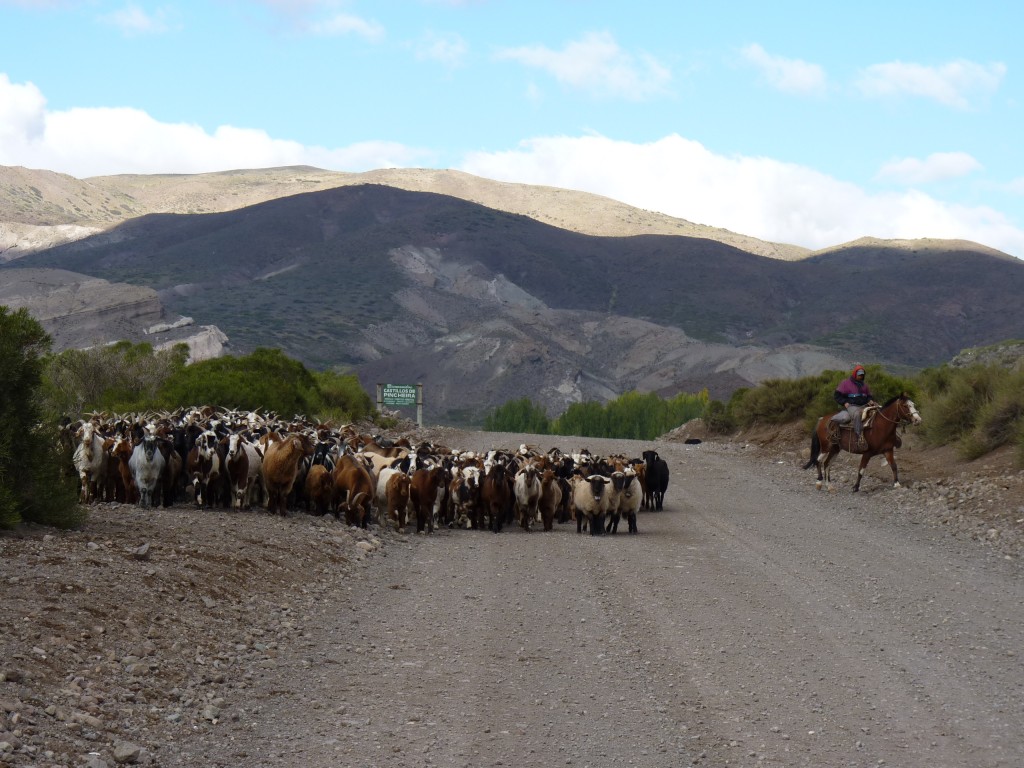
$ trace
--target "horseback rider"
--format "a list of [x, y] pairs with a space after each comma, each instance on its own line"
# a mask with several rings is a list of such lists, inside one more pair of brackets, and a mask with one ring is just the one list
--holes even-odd
[[866, 372], [862, 365], [858, 364], [853, 368], [850, 376], [842, 380], [835, 390], [833, 397], [843, 410], [833, 416], [832, 420], [840, 424], [851, 421], [859, 444], [863, 443], [862, 431], [863, 427], [862, 414], [863, 408], [872, 402], [872, 394], [868, 385], [865, 380]]

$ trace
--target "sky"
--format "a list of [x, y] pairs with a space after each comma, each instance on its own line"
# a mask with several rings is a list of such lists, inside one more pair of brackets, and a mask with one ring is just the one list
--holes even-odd
[[501, 181], [547, 185], [596, 193], [642, 208], [776, 242], [819, 249], [861, 238], [966, 238], [1024, 259], [1024, 3], [986, 0], [799, 2], [792, 0], [544, 0], [0, 0], [0, 164], [58, 171], [80, 178], [125, 173], [193, 173], [304, 164], [348, 173], [393, 167], [455, 169]]

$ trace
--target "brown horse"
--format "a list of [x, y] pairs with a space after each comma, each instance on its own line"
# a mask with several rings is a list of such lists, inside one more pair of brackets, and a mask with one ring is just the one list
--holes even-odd
[[[876, 455], [884, 455], [893, 475], [893, 487], [900, 487], [897, 467], [894, 457], [894, 450], [900, 443], [896, 429], [902, 424], [921, 424], [921, 417], [913, 402], [904, 392], [873, 412], [868, 423], [863, 427], [863, 442], [858, 446], [852, 425], [830, 423], [831, 416], [819, 418], [812, 437], [811, 458], [802, 468], [806, 469], [817, 463], [818, 473], [816, 488], [821, 489], [824, 481], [831, 491], [830, 474], [830, 465], [834, 457], [842, 450], [861, 455], [857, 479], [852, 491], [857, 492], [869, 460]], [[822, 446], [827, 446], [827, 451], [823, 452]]]

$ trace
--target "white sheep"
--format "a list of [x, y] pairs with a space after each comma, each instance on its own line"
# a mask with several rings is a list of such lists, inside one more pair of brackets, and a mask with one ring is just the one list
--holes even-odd
[[[609, 492], [611, 498], [609, 504], [609, 520], [605, 532], [616, 533], [618, 524], [621, 517], [626, 517], [629, 533], [637, 533], [637, 514], [640, 508], [643, 497], [643, 491], [637, 474], [632, 467], [626, 467], [623, 471], [612, 473], [612, 487]], [[616, 509], [611, 509], [613, 503]]]
[[609, 478], [596, 474], [587, 476], [577, 475], [573, 477], [573, 483], [572, 500], [577, 522], [577, 532], [581, 534], [585, 520], [589, 526], [591, 535], [598, 535], [604, 532], [604, 520], [608, 507], [608, 495], [605, 487], [611, 482]]

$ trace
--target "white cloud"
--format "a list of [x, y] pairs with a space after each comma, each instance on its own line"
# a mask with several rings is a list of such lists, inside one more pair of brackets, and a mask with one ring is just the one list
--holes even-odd
[[515, 61], [547, 72], [560, 82], [572, 88], [588, 91], [596, 95], [641, 100], [665, 92], [671, 79], [671, 71], [647, 54], [633, 55], [623, 50], [608, 32], [594, 32], [568, 44], [559, 52], [543, 46], [531, 46], [503, 49], [497, 52], [496, 58]]
[[353, 15], [347, 14], [336, 14], [323, 20], [307, 22], [304, 27], [307, 31], [317, 35], [331, 37], [352, 34], [358, 35], [369, 41], [373, 42], [383, 39], [385, 32], [384, 27], [377, 22]]
[[450, 67], [457, 67], [462, 63], [468, 52], [468, 47], [466, 41], [456, 33], [441, 34], [429, 32], [415, 44], [415, 54], [417, 59], [436, 61]]
[[826, 77], [824, 69], [819, 65], [796, 59], [789, 59], [768, 53], [759, 44], [751, 44], [742, 49], [741, 54], [749, 62], [757, 67], [768, 83], [779, 90], [791, 93], [819, 93], [824, 91], [826, 86]]
[[101, 21], [119, 29], [126, 35], [131, 37], [149, 34], [160, 34], [168, 31], [172, 28], [169, 11], [161, 8], [152, 13], [148, 13], [143, 9], [132, 2], [120, 9], [100, 17]]
[[[4, 148], [17, 146], [37, 140], [45, 134], [45, 111], [46, 99], [33, 83], [13, 84], [5, 73], [0, 73], [0, 163], [4, 163], [3, 158]], [[9, 160], [5, 164], [15, 164]]]
[[915, 158], [905, 158], [895, 159], [883, 165], [876, 176], [879, 180], [908, 185], [926, 184], [965, 176], [983, 167], [973, 156], [963, 152], [950, 152], [948, 153], [934, 153], [923, 159]]
[[964, 60], [956, 60], [937, 67], [933, 67], [914, 63], [892, 62], [873, 65], [862, 71], [856, 83], [861, 92], [869, 97], [891, 97], [906, 95], [928, 98], [947, 106], [959, 109], [969, 109], [973, 96], [990, 94], [997, 90], [1007, 70], [1006, 64], [998, 63], [984, 65]]
[[640, 144], [614, 140], [600, 136], [535, 138], [510, 151], [468, 154], [460, 168], [468, 173], [504, 181], [548, 185], [597, 193], [642, 208], [776, 242], [792, 243], [815, 249], [844, 243], [864, 236], [887, 238], [959, 238], [972, 240], [1024, 258], [1024, 230], [991, 208], [959, 206], [938, 200], [919, 192], [872, 194], [855, 185], [802, 166], [761, 157], [716, 155], [699, 143], [672, 134], [655, 142]]
[[327, 169], [357, 171], [425, 164], [433, 160], [431, 153], [391, 142], [361, 142], [337, 149], [309, 146], [293, 141], [272, 138], [263, 131], [222, 125], [211, 134], [197, 125], [161, 123], [139, 109], [123, 108], [78, 108], [65, 111], [47, 111], [45, 99], [33, 84], [16, 85], [0, 72], [0, 165], [17, 165], [63, 172], [79, 177], [125, 173], [195, 173], [231, 169], [305, 164]]

